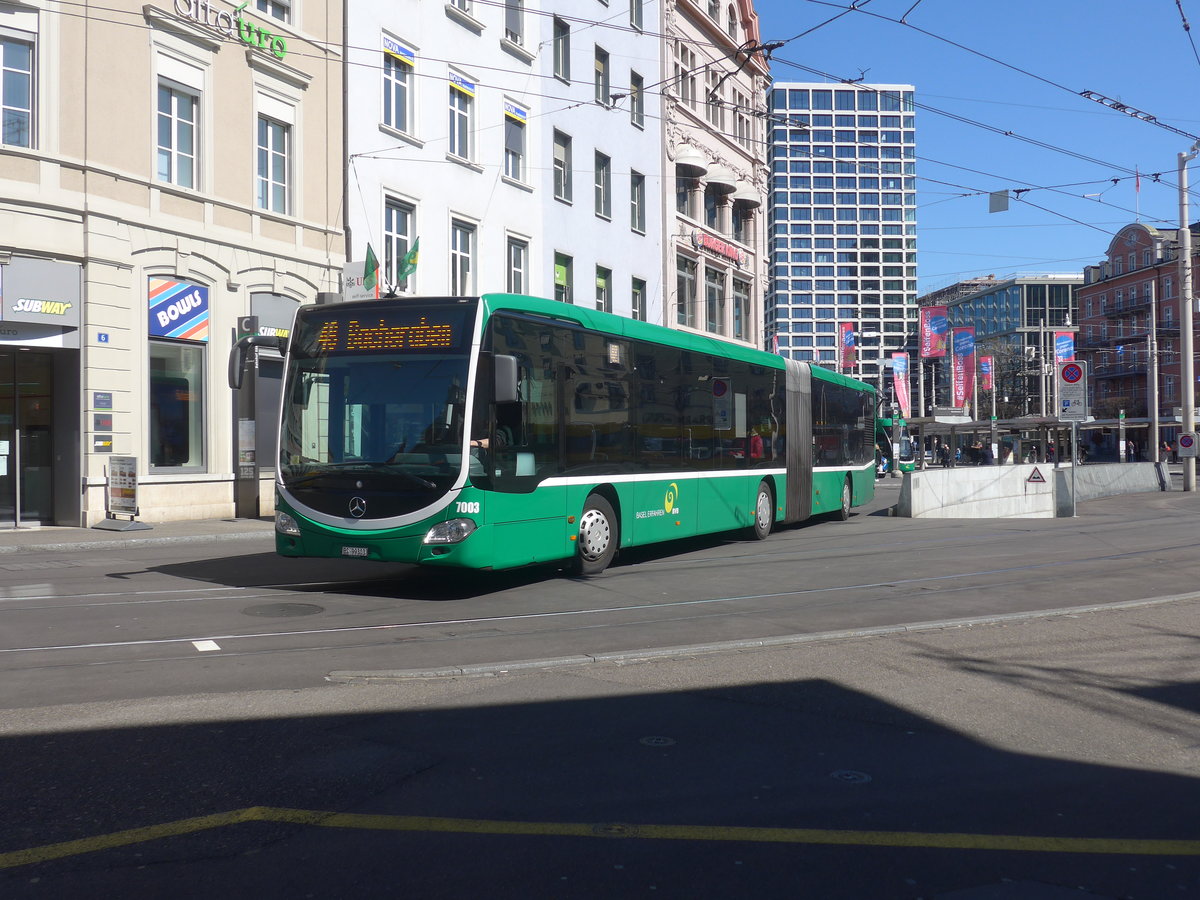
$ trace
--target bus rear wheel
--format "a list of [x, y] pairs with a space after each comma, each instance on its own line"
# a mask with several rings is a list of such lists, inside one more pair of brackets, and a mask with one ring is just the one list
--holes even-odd
[[767, 482], [763, 481], [759, 484], [756, 496], [753, 525], [750, 530], [752, 536], [757, 540], [765, 540], [770, 534], [774, 519], [774, 501], [772, 492]]
[[615, 555], [618, 543], [618, 526], [615, 513], [611, 505], [602, 495], [594, 494], [587, 498], [580, 520], [575, 565], [576, 572], [581, 575], [594, 575], [603, 572], [611, 563]]
[[839, 518], [844, 521], [850, 518], [852, 503], [852, 490], [851, 481], [848, 476], [843, 483], [841, 498], [841, 505], [838, 514]]

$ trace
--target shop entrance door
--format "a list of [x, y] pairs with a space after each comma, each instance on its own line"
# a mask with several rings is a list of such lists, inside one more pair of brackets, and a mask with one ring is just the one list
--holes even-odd
[[0, 350], [0, 529], [53, 522], [53, 404], [53, 359], [49, 353], [26, 350]]

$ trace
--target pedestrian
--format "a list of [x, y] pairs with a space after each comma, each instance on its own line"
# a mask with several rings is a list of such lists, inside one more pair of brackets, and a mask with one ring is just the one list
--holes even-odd
[[943, 443], [939, 449], [939, 459], [943, 468], [950, 467], [950, 451], [948, 443]]

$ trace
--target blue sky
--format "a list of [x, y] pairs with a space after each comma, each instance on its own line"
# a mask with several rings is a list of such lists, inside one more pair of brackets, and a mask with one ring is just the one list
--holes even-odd
[[[1200, 138], [1200, 53], [1200, 0], [1179, 0], [1193, 30], [1189, 38], [1175, 0], [859, 0], [859, 10], [845, 12], [850, 0], [755, 0], [763, 42], [796, 38], [774, 52], [772, 75], [776, 81], [821, 81], [865, 77], [865, 82], [915, 84], [917, 104], [919, 292], [923, 293], [971, 276], [1077, 271], [1103, 257], [1114, 232], [1136, 220], [1173, 229], [1178, 223], [1178, 156], [1197, 140], [1110, 109], [1077, 94], [1092, 90], [1156, 117], [1161, 123]], [[1030, 188], [1003, 213], [988, 213], [988, 192]], [[1200, 159], [1188, 166], [1193, 200], [1200, 185]], [[796, 36], [840, 14], [844, 15], [804, 36]], [[1140, 193], [1135, 190], [1134, 170], [1142, 172]]]

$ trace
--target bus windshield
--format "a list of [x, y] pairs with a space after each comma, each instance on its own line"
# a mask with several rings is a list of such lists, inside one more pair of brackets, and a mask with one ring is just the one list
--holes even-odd
[[289, 358], [280, 441], [279, 475], [284, 486], [296, 500], [314, 510], [333, 515], [372, 519], [393, 517], [425, 508], [445, 494], [461, 474], [471, 329], [475, 308], [467, 303], [433, 307], [418, 306], [373, 310], [357, 303], [305, 310], [298, 318]]

